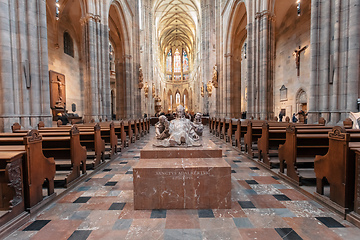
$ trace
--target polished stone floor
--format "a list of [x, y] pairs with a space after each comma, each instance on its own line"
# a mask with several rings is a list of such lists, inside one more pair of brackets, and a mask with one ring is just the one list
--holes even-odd
[[148, 134], [122, 154], [102, 170], [81, 184], [61, 199], [52, 205], [6, 239], [72, 239], [76, 240], [89, 239], [216, 239], [268, 239], [272, 240], [281, 239], [360, 239], [360, 230], [351, 224], [300, 193], [268, 171], [263, 169], [227, 144], [205, 133], [205, 137], [210, 138], [215, 144], [223, 149], [223, 158], [232, 166], [232, 208], [227, 210], [221, 209], [193, 210], [145, 210], [137, 211], [133, 209], [133, 197], [132, 168], [139, 160], [140, 151], [151, 138]]

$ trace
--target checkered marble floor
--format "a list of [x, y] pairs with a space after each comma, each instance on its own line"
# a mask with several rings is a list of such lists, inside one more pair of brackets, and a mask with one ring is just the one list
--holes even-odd
[[330, 211], [305, 196], [268, 171], [263, 169], [227, 144], [209, 134], [207, 129], [204, 137], [209, 138], [218, 146], [223, 149], [223, 158], [232, 166], [232, 209], [178, 210], [134, 210], [133, 201], [132, 167], [139, 161], [140, 151], [153, 135], [154, 128], [151, 132], [119, 156], [109, 165], [81, 184], [61, 199], [49, 207], [17, 231], [10, 235], [7, 239], [72, 239], [76, 240], [89, 239], [201, 239], [317, 239], [360, 239], [360, 230]]

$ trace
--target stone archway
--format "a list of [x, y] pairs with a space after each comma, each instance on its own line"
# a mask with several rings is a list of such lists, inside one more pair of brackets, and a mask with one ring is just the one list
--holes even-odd
[[303, 89], [299, 89], [297, 94], [296, 97], [296, 102], [297, 112], [300, 112], [298, 111], [303, 110], [305, 112], [307, 112], [308, 107], [307, 105], [307, 101], [308, 99], [307, 94]]
[[226, 59], [227, 71], [229, 71], [228, 77], [230, 96], [230, 104], [229, 108], [230, 112], [225, 113], [230, 117], [241, 118], [241, 101], [242, 103], [241, 89], [245, 87], [245, 80], [241, 78], [242, 74], [241, 70], [243, 61], [247, 57], [242, 55], [242, 50], [247, 39], [247, 12], [246, 7], [244, 2], [238, 1], [234, 7], [231, 17], [227, 42], [227, 50]]

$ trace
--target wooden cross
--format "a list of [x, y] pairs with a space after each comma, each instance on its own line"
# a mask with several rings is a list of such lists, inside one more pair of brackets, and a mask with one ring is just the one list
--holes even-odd
[[306, 50], [308, 46], [305, 46], [301, 48], [299, 45], [299, 49], [295, 49], [294, 53], [292, 54], [295, 56], [295, 60], [297, 71], [297, 76], [300, 76], [300, 56], [301, 52]]

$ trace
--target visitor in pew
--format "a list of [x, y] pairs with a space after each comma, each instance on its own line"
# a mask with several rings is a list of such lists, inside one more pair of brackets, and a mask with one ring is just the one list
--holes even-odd
[[58, 120], [61, 120], [62, 124], [62, 125], [66, 125], [70, 122], [69, 121], [65, 114], [59, 113], [58, 116]]
[[280, 111], [279, 116], [279, 122], [282, 122], [283, 116], [284, 118], [283, 111]]
[[299, 120], [298, 119], [297, 120], [296, 115], [297, 114], [293, 113], [292, 122], [295, 123]]

